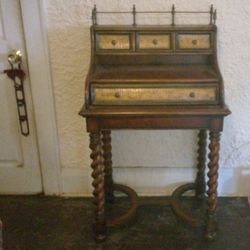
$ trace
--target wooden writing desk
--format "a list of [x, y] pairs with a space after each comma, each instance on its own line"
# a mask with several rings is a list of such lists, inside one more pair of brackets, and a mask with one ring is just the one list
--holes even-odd
[[[131, 188], [113, 183], [112, 175], [111, 144], [111, 130], [116, 129], [199, 129], [198, 171], [195, 183], [179, 187], [172, 195], [172, 207], [175, 213], [185, 221], [194, 225], [200, 224], [199, 220], [185, 212], [181, 207], [178, 200], [182, 193], [190, 189], [195, 189], [196, 199], [204, 198], [207, 192], [207, 213], [205, 235], [206, 239], [213, 239], [216, 232], [215, 212], [217, 203], [217, 188], [220, 132], [223, 128], [223, 118], [230, 113], [224, 103], [223, 86], [223, 81], [218, 67], [216, 47], [216, 12], [212, 7], [208, 13], [210, 17], [210, 25], [175, 25], [175, 15], [179, 13], [173, 6], [172, 11], [166, 13], [172, 14], [172, 25], [146, 26], [136, 24], [136, 17], [137, 13], [133, 7], [133, 25], [120, 26], [98, 25], [96, 7], [93, 11], [93, 24], [91, 28], [91, 66], [86, 80], [85, 99], [85, 104], [79, 114], [86, 118], [87, 130], [90, 134], [91, 160], [95, 205], [94, 233], [96, 241], [103, 241], [106, 237], [106, 226], [121, 224], [129, 220], [135, 214], [138, 203], [138, 198], [136, 194]], [[128, 194], [131, 199], [131, 207], [127, 213], [118, 218], [108, 219], [105, 215], [105, 202], [112, 202], [114, 198], [113, 193], [116, 189]], [[206, 138], [207, 131], [209, 131], [209, 154], [207, 191], [205, 186]]]

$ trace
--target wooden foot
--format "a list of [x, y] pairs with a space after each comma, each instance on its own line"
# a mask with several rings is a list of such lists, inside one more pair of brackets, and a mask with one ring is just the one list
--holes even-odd
[[219, 144], [220, 137], [220, 133], [216, 131], [211, 131], [210, 134], [210, 142], [209, 147], [210, 151], [209, 156], [209, 160], [208, 169], [209, 167], [208, 177], [209, 179], [207, 184], [208, 186], [207, 194], [208, 196], [207, 222], [206, 224], [205, 237], [208, 240], [212, 240], [215, 238], [217, 230], [217, 225], [215, 213], [217, 205], [217, 197], [218, 173], [219, 149], [220, 145]]
[[106, 238], [106, 230], [105, 211], [104, 207], [105, 203], [105, 199], [104, 184], [103, 163], [102, 150], [101, 146], [100, 133], [90, 133], [90, 148], [92, 151], [90, 156], [92, 160], [91, 167], [93, 170], [92, 174], [93, 180], [92, 185], [94, 189], [93, 193], [94, 197], [95, 211], [95, 216], [93, 226], [94, 235], [95, 239], [97, 242], [101, 242], [105, 240]]
[[197, 161], [198, 159], [197, 170], [197, 174], [195, 184], [196, 184], [195, 193], [196, 198], [200, 200], [204, 198], [205, 196], [206, 188], [205, 179], [206, 151], [206, 145], [207, 135], [206, 130], [200, 130], [198, 136], [199, 139], [198, 144], [198, 156]]
[[112, 168], [112, 155], [111, 136], [111, 131], [109, 130], [104, 130], [106, 131], [102, 131], [103, 152], [104, 162], [104, 178], [105, 176], [104, 182], [105, 194], [105, 198], [106, 202], [114, 203], [114, 189], [113, 185]]

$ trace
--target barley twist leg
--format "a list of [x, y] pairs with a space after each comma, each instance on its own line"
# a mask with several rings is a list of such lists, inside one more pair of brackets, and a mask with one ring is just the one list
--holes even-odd
[[93, 180], [92, 185], [94, 189], [93, 193], [94, 197], [95, 211], [95, 216], [93, 226], [93, 228], [95, 239], [98, 242], [104, 241], [106, 237], [106, 229], [105, 212], [104, 208], [105, 202], [104, 182], [103, 169], [103, 161], [101, 143], [100, 137], [100, 133], [90, 133], [90, 148], [92, 151], [90, 156], [92, 160], [91, 167], [93, 170], [92, 174]]
[[109, 130], [104, 130], [106, 131], [102, 131], [103, 152], [104, 162], [104, 178], [105, 198], [106, 202], [108, 202], [113, 203], [114, 199], [114, 193], [113, 195], [114, 189], [113, 185], [112, 168], [112, 155], [111, 136], [111, 131]]
[[217, 229], [217, 225], [215, 213], [217, 205], [217, 198], [218, 172], [219, 150], [220, 146], [219, 142], [220, 138], [220, 133], [216, 131], [211, 131], [210, 134], [210, 142], [209, 147], [210, 151], [209, 156], [209, 160], [208, 169], [209, 167], [208, 177], [209, 179], [207, 183], [208, 187], [207, 193], [208, 197], [207, 221], [206, 227], [205, 234], [206, 239], [211, 240], [215, 239]]
[[206, 189], [205, 178], [205, 174], [206, 156], [206, 145], [207, 135], [206, 130], [200, 130], [198, 136], [199, 139], [198, 144], [198, 156], [197, 161], [198, 159], [197, 170], [198, 170], [197, 173], [195, 184], [196, 184], [195, 193], [197, 199], [203, 199], [205, 195]]

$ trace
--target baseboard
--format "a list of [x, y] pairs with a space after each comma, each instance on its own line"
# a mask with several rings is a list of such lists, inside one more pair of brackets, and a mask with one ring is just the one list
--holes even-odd
[[[120, 168], [115, 166], [114, 171], [114, 178], [115, 182], [125, 184], [135, 189], [138, 194], [144, 196], [161, 196], [170, 195], [176, 187], [184, 183], [193, 181], [195, 176], [196, 171], [195, 168], [174, 168], [152, 167], [124, 167]], [[219, 177], [218, 196], [250, 196], [250, 168], [221, 168], [219, 172]], [[62, 168], [62, 196], [92, 196], [91, 177], [91, 169], [85, 168], [80, 169], [72, 168]]]

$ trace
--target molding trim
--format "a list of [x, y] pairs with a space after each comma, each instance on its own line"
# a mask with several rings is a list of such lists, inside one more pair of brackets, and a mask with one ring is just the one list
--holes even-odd
[[[174, 189], [180, 185], [187, 182], [192, 182], [196, 173], [196, 169], [187, 167], [183, 168], [174, 168], [152, 167], [142, 168], [144, 167], [114, 167], [114, 181], [130, 186], [136, 190], [139, 195], [144, 196], [164, 196], [171, 195]], [[249, 180], [250, 176], [250, 168], [220, 168], [219, 173], [219, 183], [218, 190], [219, 196], [249, 196], [250, 192]], [[91, 168], [62, 168], [62, 178], [63, 182], [62, 191], [62, 196], [92, 196], [91, 177]], [[143, 175], [143, 179], [139, 177]], [[157, 183], [153, 182], [157, 179]], [[66, 184], [70, 183], [70, 185]]]
[[25, 37], [31, 87], [34, 109], [34, 113], [36, 125], [41, 168], [44, 193], [47, 195], [61, 195], [61, 169], [58, 140], [55, 109], [52, 79], [50, 69], [50, 64], [46, 26], [45, 5], [44, 0], [20, 0], [22, 19], [23, 19], [24, 35]]

